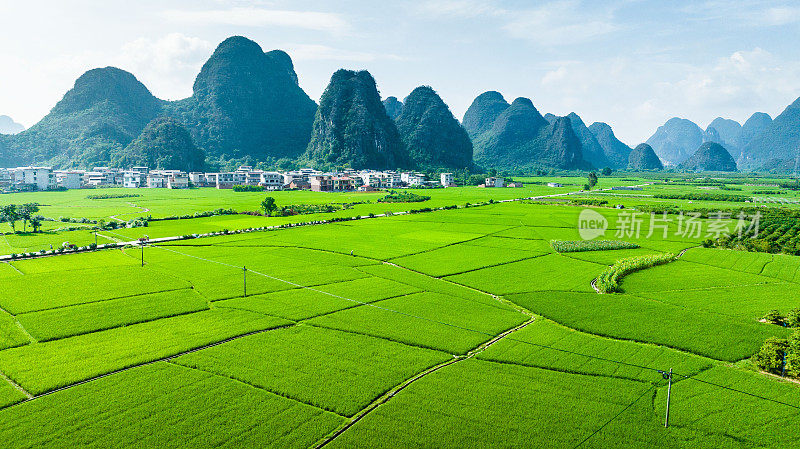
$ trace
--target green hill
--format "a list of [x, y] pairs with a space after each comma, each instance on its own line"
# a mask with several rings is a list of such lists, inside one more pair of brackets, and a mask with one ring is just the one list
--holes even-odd
[[30, 128], [7, 140], [6, 158], [21, 163], [51, 164], [62, 167], [89, 167], [110, 164], [113, 158], [141, 132], [145, 125], [162, 112], [162, 102], [151, 94], [148, 89], [131, 74], [114, 66], [89, 70], [77, 79], [74, 85], [45, 117]]
[[540, 166], [567, 168], [587, 168], [591, 165], [583, 159], [580, 141], [573, 130], [568, 118], [560, 118], [551, 124], [544, 119], [529, 99], [520, 97], [514, 100], [512, 104], [497, 117], [491, 128], [481, 134], [475, 140], [475, 162], [487, 167], [519, 169]]
[[423, 168], [466, 168], [472, 166], [473, 145], [467, 133], [450, 111], [448, 107], [430, 86], [421, 86], [413, 90], [403, 103], [402, 112], [396, 120], [398, 130], [409, 154], [411, 161], [415, 166]]
[[167, 109], [168, 114], [185, 124], [199, 146], [205, 149], [209, 156], [228, 158], [251, 157], [258, 161], [267, 158], [295, 157], [301, 154], [309, 141], [316, 105], [299, 86], [291, 59], [284, 51], [276, 50], [265, 53], [257, 43], [240, 36], [234, 36], [223, 41], [203, 66], [194, 83], [192, 97], [170, 104]]
[[605, 155], [609, 162], [611, 168], [625, 169], [628, 166], [629, 156], [632, 150], [629, 146], [617, 139], [612, 129], [608, 124], [601, 122], [596, 122], [588, 127], [602, 148]]
[[717, 143], [713, 142], [706, 142], [699, 147], [696, 152], [683, 163], [679, 165], [680, 169], [692, 171], [736, 171], [737, 167], [736, 163], [730, 154], [724, 147]]
[[645, 143], [640, 144], [631, 151], [629, 155], [627, 168], [631, 170], [659, 170], [663, 169], [663, 165], [651, 146]]
[[591, 164], [599, 168], [610, 166], [611, 164], [605, 153], [603, 148], [594, 135], [585, 124], [581, 118], [576, 113], [572, 112], [565, 117], [569, 120], [576, 135], [579, 139], [581, 144], [583, 158]]
[[495, 121], [501, 113], [510, 107], [510, 106], [499, 92], [493, 91], [487, 91], [475, 98], [465, 113], [463, 118], [462, 123], [471, 138], [474, 139], [478, 136], [492, 127]]
[[146, 166], [152, 169], [175, 169], [187, 171], [199, 171], [204, 168], [205, 154], [193, 142], [188, 130], [176, 120], [169, 118], [161, 117], [155, 119], [149, 123], [138, 137], [128, 145], [114, 164], [122, 167], [141, 166]]
[[379, 95], [375, 81], [368, 71], [337, 70], [333, 75], [329, 84], [323, 94], [314, 120], [311, 138], [303, 159], [317, 166], [347, 166], [358, 169], [366, 168], [379, 169], [408, 167], [410, 163], [395, 123], [387, 114]]

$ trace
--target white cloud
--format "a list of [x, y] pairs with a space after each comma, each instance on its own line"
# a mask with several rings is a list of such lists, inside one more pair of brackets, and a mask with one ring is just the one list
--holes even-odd
[[800, 22], [800, 8], [796, 7], [773, 7], [765, 10], [758, 14], [757, 20], [759, 24], [770, 26], [780, 26]]
[[114, 59], [113, 63], [118, 66], [133, 73], [141, 81], [157, 96], [167, 99], [177, 99], [191, 95], [193, 81], [203, 64], [212, 53], [214, 45], [200, 38], [187, 36], [180, 33], [172, 33], [157, 39], [139, 38], [123, 45], [121, 51]]
[[496, 6], [493, 2], [477, 0], [431, 0], [415, 3], [415, 10], [417, 14], [431, 18], [449, 17], [460, 18], [470, 18], [484, 16], [490, 16], [505, 15], [507, 11]]
[[396, 61], [403, 60], [402, 57], [392, 54], [364, 52], [346, 50], [317, 44], [299, 44], [287, 46], [287, 51], [295, 61], [312, 60], [329, 60], [359, 62], [369, 62], [381, 59], [396, 60]]
[[350, 32], [350, 25], [340, 14], [310, 11], [303, 11], [281, 10], [252, 7], [236, 7], [231, 9], [198, 11], [192, 10], [168, 10], [161, 12], [164, 17], [173, 21], [195, 24], [210, 25], [216, 24], [251, 27], [261, 27], [274, 26], [323, 31], [338, 34], [344, 34]]
[[577, 1], [560, 1], [546, 4], [534, 9], [516, 12], [502, 28], [512, 37], [529, 40], [542, 45], [574, 44], [587, 41], [618, 30], [618, 26], [613, 23], [607, 14], [601, 14], [596, 11], [589, 12]]

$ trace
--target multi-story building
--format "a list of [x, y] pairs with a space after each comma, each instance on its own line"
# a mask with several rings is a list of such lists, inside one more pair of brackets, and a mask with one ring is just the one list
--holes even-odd
[[441, 173], [440, 176], [440, 182], [442, 186], [447, 187], [451, 187], [455, 186], [453, 174], [451, 173]]
[[263, 186], [267, 190], [282, 190], [284, 185], [284, 177], [281, 173], [275, 172], [260, 172], [260, 176], [257, 184]]
[[494, 177], [490, 177], [485, 179], [485, 182], [484, 186], [487, 187], [495, 187], [500, 188], [504, 187], [504, 178]]
[[56, 183], [59, 188], [72, 189], [79, 189], [83, 187], [84, 183], [84, 171], [76, 170], [59, 170], [54, 172], [56, 179]]
[[401, 173], [401, 181], [408, 186], [419, 186], [425, 184], [425, 175], [420, 173], [406, 172]]
[[312, 191], [316, 191], [320, 192], [333, 190], [333, 180], [331, 176], [325, 175], [314, 175], [309, 177], [309, 181], [310, 185]]
[[0, 188], [4, 188], [9, 187], [12, 183], [12, 177], [11, 172], [7, 169], [0, 168]]
[[165, 188], [167, 185], [167, 181], [166, 176], [160, 173], [152, 172], [147, 174], [146, 179], [146, 184], [148, 188]]
[[332, 191], [351, 191], [357, 188], [356, 182], [353, 177], [347, 176], [331, 176], [332, 184]]
[[26, 188], [40, 190], [48, 190], [57, 187], [56, 177], [51, 167], [38, 167], [30, 166], [28, 167], [19, 167], [12, 170], [12, 184], [16, 187], [24, 189]]
[[123, 172], [123, 187], [128, 188], [138, 188], [147, 186], [147, 177], [149, 170], [147, 167], [134, 167], [130, 170]]

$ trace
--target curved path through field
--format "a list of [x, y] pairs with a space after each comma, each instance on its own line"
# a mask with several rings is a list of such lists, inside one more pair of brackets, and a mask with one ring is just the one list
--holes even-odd
[[[590, 283], [591, 287], [599, 294], [602, 294], [596, 284], [598, 277], [595, 277]], [[676, 260], [685, 254], [685, 252], [689, 250], [690, 249], [698, 247], [696, 246], [691, 246], [691, 247], [683, 249], [675, 256], [675, 260]], [[609, 265], [609, 267], [610, 267], [614, 265]]]

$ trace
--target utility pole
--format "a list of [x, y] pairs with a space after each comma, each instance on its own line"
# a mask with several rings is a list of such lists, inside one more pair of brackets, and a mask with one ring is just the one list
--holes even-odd
[[144, 250], [145, 244], [143, 241], [141, 244], [141, 266], [144, 267]]
[[246, 266], [243, 266], [243, 281], [244, 293], [244, 297], [247, 297], [246, 280], [246, 275], [247, 271]]
[[669, 427], [670, 403], [671, 396], [672, 374], [672, 368], [670, 368], [669, 372], [661, 374], [668, 380], [667, 405], [666, 405], [665, 428]]
[[95, 247], [96, 247], [98, 242], [97, 241], [97, 232], [95, 229], [94, 233], [95, 241]]

